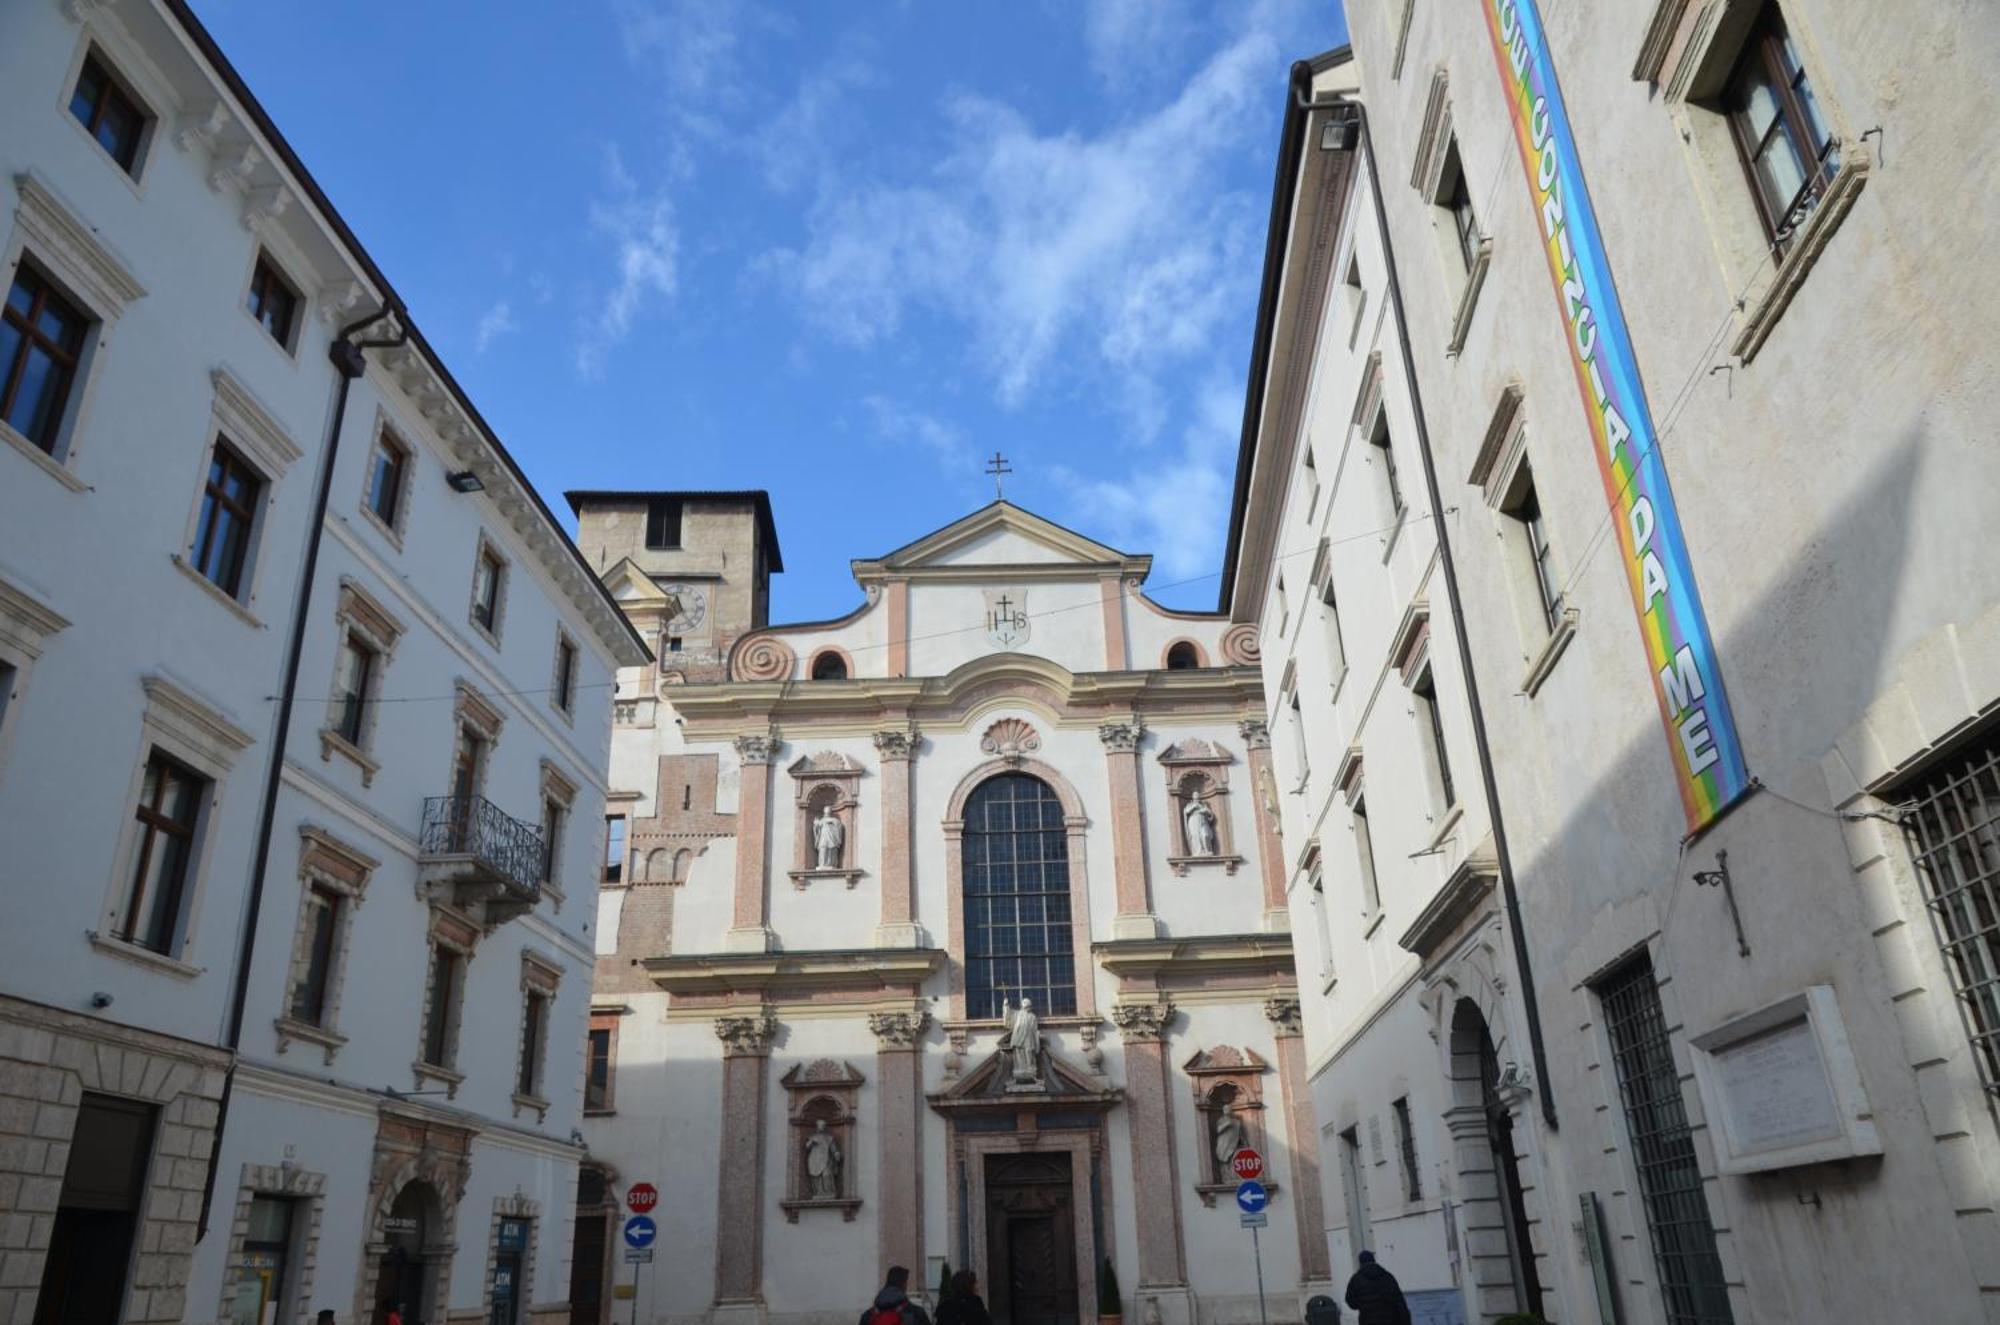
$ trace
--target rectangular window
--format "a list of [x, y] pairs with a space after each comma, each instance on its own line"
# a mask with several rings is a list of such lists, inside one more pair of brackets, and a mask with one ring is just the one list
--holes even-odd
[[601, 1113], [610, 1111], [613, 1034], [613, 1029], [608, 1026], [591, 1026], [588, 1032], [587, 1063], [584, 1105], [585, 1113]]
[[573, 708], [577, 654], [576, 645], [566, 637], [559, 636], [558, 643], [553, 695], [556, 706], [565, 713], [570, 712]]
[[1428, 665], [1412, 688], [1419, 710], [1419, 717], [1428, 741], [1443, 808], [1448, 809], [1456, 804], [1455, 790], [1437, 695], [1433, 671]]
[[1318, 939], [1319, 953], [1319, 971], [1323, 980], [1333, 973], [1333, 952], [1330, 921], [1324, 887], [1324, 877], [1316, 865], [1310, 878], [1311, 899]]
[[602, 880], [607, 883], [622, 883], [626, 836], [626, 821], [623, 815], [606, 816], [606, 853]]
[[1642, 955], [1598, 986], [1654, 1255], [1669, 1325], [1733, 1325], [1733, 1317], [1662, 1007], [1650, 959]]
[[1313, 452], [1309, 441], [1304, 450], [1303, 469], [1306, 485], [1309, 518], [1316, 509], [1320, 491], [1320, 484]]
[[69, 104], [70, 112], [127, 174], [135, 173], [141, 139], [148, 118], [137, 102], [111, 74], [93, 50], [85, 59]]
[[552, 884], [557, 882], [557, 864], [560, 858], [560, 840], [566, 813], [565, 805], [551, 797], [545, 797], [543, 803], [541, 883]]
[[1303, 791], [1310, 776], [1309, 753], [1300, 699], [1295, 687], [1286, 698], [1285, 722], [1290, 734], [1289, 738], [1297, 768], [1297, 781], [1293, 791]]
[[549, 999], [547, 995], [538, 991], [529, 991], [525, 999], [520, 1048], [520, 1064], [517, 1082], [517, 1093], [525, 1097], [538, 1098], [540, 1093], [544, 1036], [546, 1031]]
[[264, 1325], [283, 1320], [292, 1240], [294, 1202], [280, 1197], [257, 1195], [251, 1199], [238, 1265], [237, 1289], [229, 1302], [228, 1325]]
[[337, 734], [359, 749], [366, 731], [365, 716], [378, 659], [376, 651], [357, 635], [351, 633], [345, 638], [338, 664], [335, 724]]
[[1370, 1248], [1373, 1244], [1369, 1223], [1369, 1208], [1365, 1170], [1358, 1127], [1352, 1127], [1339, 1134], [1342, 1177], [1347, 1210], [1350, 1245], [1355, 1248]]
[[430, 978], [431, 994], [424, 1030], [423, 1052], [425, 1063], [440, 1067], [450, 1067], [452, 1028], [460, 992], [462, 960], [455, 951], [439, 943], [432, 946]]
[[143, 776], [136, 816], [139, 825], [134, 867], [124, 909], [114, 929], [116, 938], [168, 955], [177, 946], [185, 893], [190, 878], [200, 812], [210, 781], [157, 749], [150, 754]]
[[2000, 740], [1991, 733], [1971, 752], [1928, 774], [1910, 791], [1911, 800], [1903, 824], [1934, 924], [1934, 930], [1963, 1012], [1979, 1077], [1990, 1094], [2000, 1095]]
[[667, 641], [668, 647], [668, 652], [677, 653], [681, 652], [683, 647], [683, 638], [679, 636], [670, 636]]
[[402, 498], [402, 491], [409, 453], [386, 430], [377, 440], [370, 454], [366, 496], [367, 509], [392, 530], [396, 529]]
[[289, 352], [293, 346], [292, 338], [298, 319], [300, 297], [266, 255], [260, 253], [256, 262], [247, 299], [248, 310], [280, 346]]
[[47, 454], [54, 456], [64, 413], [84, 347], [90, 320], [25, 263], [17, 267], [0, 321], [0, 418]]
[[1477, 263], [1480, 236], [1464, 170], [1454, 142], [1447, 163], [1443, 205], [1450, 214], [1456, 242], [1456, 249], [1465, 273], [1469, 275]]
[[38, 1305], [33, 1315], [37, 1325], [124, 1320], [126, 1280], [134, 1255], [157, 1118], [153, 1106], [127, 1099], [84, 1093], [78, 1107], [40, 1285]]
[[1328, 658], [1328, 677], [1338, 679], [1346, 669], [1344, 641], [1335, 590], [1331, 577], [1331, 569], [1328, 568], [1320, 594], [1325, 641]]
[[1839, 145], [1819, 106], [1777, 2], [1766, 0], [1730, 74], [1724, 95], [1724, 107], [1761, 216], [1775, 246], [1782, 248], [1815, 206], [1838, 169]]
[[647, 549], [660, 550], [678, 549], [681, 545], [682, 504], [678, 499], [656, 498], [648, 501], [645, 539]]
[[303, 927], [306, 945], [305, 960], [299, 971], [290, 1002], [290, 1015], [293, 1020], [325, 1028], [328, 1018], [328, 998], [341, 920], [342, 896], [316, 883], [308, 889], [305, 898], [306, 914]]
[[1365, 796], [1357, 796], [1351, 808], [1351, 825], [1356, 844], [1358, 867], [1360, 871], [1366, 910], [1371, 914], [1380, 909], [1381, 903]]
[[1516, 486], [1517, 495], [1505, 512], [1519, 523], [1533, 581], [1544, 621], [1550, 631], [1554, 631], [1561, 619], [1565, 604], [1564, 593], [1553, 563], [1545, 521], [1531, 474], [1524, 465]]
[[206, 480], [191, 556], [195, 569], [233, 599], [242, 594], [244, 573], [249, 561], [256, 509], [262, 483], [254, 471], [223, 441], [216, 442]]
[[1420, 1201], [1422, 1194], [1417, 1152], [1408, 1098], [1400, 1097], [1392, 1102], [1392, 1110], [1405, 1184], [1406, 1199], [1411, 1202]]
[[482, 547], [475, 570], [472, 617], [474, 621], [489, 634], [496, 634], [502, 584], [505, 570], [504, 562], [491, 550]]
[[1351, 258], [1344, 281], [1344, 295], [1351, 310], [1348, 342], [1351, 349], [1356, 344], [1366, 305], [1366, 292], [1361, 279], [1357, 258]]
[[1401, 491], [1391, 437], [1385, 413], [1378, 410], [1375, 426], [1369, 439], [1370, 443], [1377, 451], [1381, 460], [1386, 494], [1392, 516], [1400, 516], [1404, 510], [1404, 499]]

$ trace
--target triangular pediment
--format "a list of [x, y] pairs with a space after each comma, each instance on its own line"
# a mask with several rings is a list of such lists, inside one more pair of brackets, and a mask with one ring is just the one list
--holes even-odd
[[1145, 577], [1152, 558], [1124, 553], [1003, 500], [997, 501], [878, 558], [853, 562], [855, 577], [865, 584], [885, 576], [961, 575], [983, 569], [1032, 567], [1046, 572], [1073, 569], [1077, 572]]
[[651, 576], [644, 572], [630, 557], [621, 559], [602, 574], [601, 580], [613, 599], [625, 607], [664, 606], [670, 597]]
[[1084, 1067], [1068, 1060], [1044, 1043], [1042, 1079], [1036, 1088], [1024, 1089], [1010, 1081], [1008, 1056], [997, 1048], [945, 1090], [928, 1096], [933, 1106], [946, 1111], [983, 1108], [1018, 1109], [1107, 1107], [1122, 1098], [1122, 1093]]

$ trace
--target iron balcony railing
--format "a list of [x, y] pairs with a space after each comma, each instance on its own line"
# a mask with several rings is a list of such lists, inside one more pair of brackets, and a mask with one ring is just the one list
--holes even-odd
[[447, 796], [426, 798], [420, 845], [425, 857], [464, 857], [512, 891], [531, 902], [538, 898], [546, 850], [539, 828], [510, 816], [481, 796]]

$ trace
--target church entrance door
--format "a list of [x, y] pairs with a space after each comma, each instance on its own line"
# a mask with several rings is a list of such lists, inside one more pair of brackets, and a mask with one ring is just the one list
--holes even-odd
[[1079, 1297], [1071, 1159], [1067, 1153], [988, 1155], [985, 1160], [987, 1259], [992, 1314], [999, 1325], [1079, 1325]]

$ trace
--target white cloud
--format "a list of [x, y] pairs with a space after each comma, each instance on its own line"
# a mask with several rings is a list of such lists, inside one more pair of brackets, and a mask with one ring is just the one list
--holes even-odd
[[494, 340], [505, 334], [511, 333], [519, 329], [512, 315], [509, 301], [502, 300], [489, 309], [477, 325], [475, 333], [475, 353], [484, 354]]
[[650, 303], [672, 299], [678, 287], [679, 234], [675, 225], [673, 207], [665, 191], [642, 193], [614, 147], [607, 154], [608, 194], [591, 204], [591, 230], [608, 241], [614, 256], [615, 283], [601, 301], [594, 301], [581, 318], [576, 362], [580, 373], [593, 377], [601, 373], [606, 355], [628, 332]]
[[896, 443], [913, 443], [931, 452], [941, 467], [961, 477], [970, 472], [968, 439], [961, 428], [880, 394], [870, 394], [862, 402], [869, 412], [875, 431], [883, 438]]

